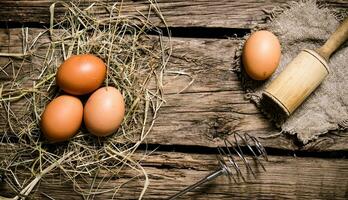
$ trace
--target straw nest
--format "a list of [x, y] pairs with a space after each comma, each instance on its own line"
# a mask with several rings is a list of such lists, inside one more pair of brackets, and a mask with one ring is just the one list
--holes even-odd
[[[30, 36], [28, 28], [22, 28], [22, 52], [12, 53], [2, 53], [0, 56], [7, 57], [9, 61], [6, 65], [1, 67], [3, 81], [0, 88], [1, 118], [5, 127], [2, 132], [0, 145], [2, 149], [0, 167], [4, 179], [17, 195], [13, 199], [20, 199], [31, 194], [38, 182], [51, 174], [59, 175], [62, 182], [68, 181], [73, 184], [75, 191], [79, 193], [85, 198], [92, 198], [96, 195], [107, 192], [116, 195], [118, 190], [129, 181], [136, 177], [142, 181], [144, 186], [138, 197], [142, 197], [148, 185], [148, 180], [146, 172], [139, 163], [141, 157], [134, 155], [135, 150], [142, 143], [154, 124], [158, 111], [163, 103], [162, 78], [171, 50], [170, 45], [170, 39], [162, 40], [162, 31], [150, 21], [149, 16], [156, 16], [166, 25], [156, 3], [149, 0], [149, 9], [147, 13], [134, 12], [133, 16], [122, 12], [123, 6], [121, 2], [110, 5], [96, 3], [82, 9], [75, 3], [59, 3], [59, 8], [64, 7], [66, 11], [65, 15], [56, 19], [54, 14], [58, 5], [52, 4], [50, 8], [50, 27], [44, 31], [40, 30], [35, 37]], [[60, 95], [61, 91], [55, 84], [55, 74], [60, 64], [72, 54], [92, 53], [102, 58], [108, 67], [105, 85], [111, 85], [119, 89], [125, 98], [126, 106], [126, 114], [120, 129], [110, 137], [98, 138], [91, 135], [83, 128], [69, 141], [57, 144], [51, 144], [41, 136], [39, 123], [41, 114], [48, 102]], [[133, 177], [111, 187], [103, 187], [111, 179], [106, 177], [117, 177], [123, 169], [134, 170]], [[84, 185], [88, 184], [90, 188], [82, 187], [81, 179]], [[107, 13], [102, 16], [94, 13]]]

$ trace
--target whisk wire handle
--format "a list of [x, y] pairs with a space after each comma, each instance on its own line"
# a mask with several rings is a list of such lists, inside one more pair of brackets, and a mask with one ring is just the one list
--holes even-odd
[[[256, 178], [256, 175], [252, 168], [247, 158], [246, 160], [246, 155], [243, 151], [243, 147], [244, 145], [249, 152], [249, 155], [252, 155], [253, 160], [262, 167], [265, 172], [266, 170], [259, 157], [261, 157], [268, 161], [267, 153], [257, 138], [246, 133], [242, 135], [234, 132], [232, 142], [228, 139], [224, 139], [224, 143], [225, 147], [217, 147], [218, 152], [217, 159], [219, 164], [219, 168], [215, 171], [211, 173], [199, 181], [188, 187], [176, 194], [170, 197], [169, 200], [172, 200], [188, 192], [189, 192], [205, 183], [210, 181], [221, 175], [228, 175], [228, 177], [233, 179], [235, 183], [238, 183], [237, 179], [241, 177], [244, 183], [246, 180], [242, 173], [241, 168], [237, 162], [239, 158], [244, 165], [247, 171], [252, 173], [253, 177]], [[237, 155], [235, 159], [233, 155], [233, 151]]]
[[173, 200], [182, 195], [193, 190], [194, 189], [204, 184], [205, 183], [210, 181], [218, 177], [219, 176], [227, 173], [225, 168], [220, 168], [219, 169], [211, 173], [199, 181], [192, 185], [188, 187], [176, 194], [168, 198], [170, 199], [167, 200]]

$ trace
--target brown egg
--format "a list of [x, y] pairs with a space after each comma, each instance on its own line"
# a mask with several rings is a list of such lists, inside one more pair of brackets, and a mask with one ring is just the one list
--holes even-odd
[[110, 135], [116, 131], [119, 127], [123, 120], [125, 112], [125, 103], [122, 95], [116, 88], [112, 87], [102, 87], [96, 91], [90, 96], [85, 105], [84, 110], [84, 122], [88, 130], [93, 134], [97, 136], [106, 136]]
[[252, 34], [247, 40], [244, 46], [242, 57], [243, 64], [246, 72], [249, 76], [255, 80], [264, 80], [268, 78], [273, 74], [277, 67], [279, 63], [281, 54], [281, 47], [279, 41], [276, 36], [272, 33], [268, 31], [257, 31]]
[[106, 66], [103, 61], [99, 58], [93, 55], [89, 54], [83, 54], [81, 55], [74, 55], [69, 58], [63, 63], [61, 65], [58, 69], [56, 77], [56, 81], [58, 86], [63, 90], [68, 93], [75, 95], [81, 95], [86, 94], [92, 92], [102, 85], [106, 75]]
[[63, 95], [56, 98], [47, 105], [41, 117], [41, 129], [45, 137], [49, 140], [53, 142], [58, 142], [67, 140], [77, 133], [81, 125], [83, 117], [83, 106], [81, 102], [78, 98], [71, 96], [67, 95]]

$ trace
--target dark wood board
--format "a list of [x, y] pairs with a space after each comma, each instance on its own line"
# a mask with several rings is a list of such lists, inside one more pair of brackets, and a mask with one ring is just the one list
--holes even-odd
[[[177, 0], [173, 1], [167, 0], [158, 0], [158, 5], [167, 22], [168, 26], [173, 27], [207, 27], [230, 28], [249, 28], [253, 26], [264, 22], [265, 15], [265, 11], [269, 11], [276, 7], [284, 6], [290, 1], [284, 0], [271, 0], [257, 1], [251, 0], [239, 1], [219, 0], [221, 1], [201, 0], [195, 1]], [[6, 22], [16, 22], [22, 23], [26, 22], [35, 23], [49, 23], [50, 16], [49, 11], [49, 6], [55, 1], [47, 0], [35, 0], [31, 1], [13, 0], [4, 0], [0, 2], [0, 21]], [[149, 2], [145, 0], [135, 1], [128, 0], [123, 2], [123, 13], [130, 15], [138, 15], [137, 11], [147, 13]], [[347, 9], [348, 5], [347, 1], [341, 0], [319, 0], [318, 2], [327, 6], [341, 9]], [[65, 12], [61, 5], [57, 4], [56, 14], [57, 20]], [[80, 6], [85, 7], [89, 6], [92, 1], [88, 0], [80, 1]], [[100, 8], [97, 12], [101, 17], [108, 15], [105, 9]], [[151, 20], [158, 24], [162, 23], [156, 16], [152, 16]], [[102, 2], [111, 2], [113, 1], [103, 0]], [[65, 3], [70, 1], [64, 0]]]
[[[180, 199], [348, 199], [348, 159], [329, 159], [313, 158], [309, 157], [303, 158], [283, 156], [269, 156], [269, 162], [263, 162], [267, 168], [267, 172], [262, 172], [260, 167], [253, 166], [253, 170], [260, 169], [255, 179], [250, 176], [247, 183], [235, 183], [231, 181], [225, 176], [220, 177], [191, 193], [189, 193]], [[171, 152], [165, 152], [156, 152], [142, 160], [142, 165], [148, 173], [150, 183], [144, 199], [165, 199], [187, 186], [196, 182], [217, 168], [217, 162], [214, 154], [203, 154]], [[69, 199], [82, 199], [79, 195], [73, 192], [72, 186], [69, 182], [60, 184], [59, 172], [56, 176], [51, 176], [41, 183], [37, 192], [35, 192], [34, 197], [48, 199], [46, 195], [59, 199], [65, 199], [68, 193]], [[136, 199], [140, 193], [142, 189], [144, 179], [140, 177], [124, 185], [113, 198], [120, 199]], [[123, 177], [109, 180], [108, 184], [100, 187], [105, 189], [117, 186], [126, 181], [128, 179]], [[95, 196], [95, 199], [112, 199], [113, 192]], [[10, 189], [6, 187], [0, 187], [0, 193], [11, 198]], [[127, 178], [137, 175], [134, 171], [125, 170], [122, 176]], [[80, 183], [83, 189], [89, 189], [90, 179], [85, 183]], [[104, 177], [101, 173], [95, 182], [96, 184]]]

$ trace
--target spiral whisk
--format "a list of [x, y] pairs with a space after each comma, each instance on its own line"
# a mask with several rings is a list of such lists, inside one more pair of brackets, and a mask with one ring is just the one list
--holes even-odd
[[262, 162], [263, 160], [267, 161], [268, 160], [266, 151], [257, 138], [246, 133], [245, 134], [233, 133], [232, 140], [224, 139], [224, 146], [217, 148], [218, 152], [217, 159], [219, 164], [219, 168], [202, 179], [196, 183], [188, 187], [174, 195], [169, 198], [171, 200], [175, 199], [188, 192], [191, 191], [207, 182], [208, 182], [222, 175], [226, 175], [236, 183], [243, 182], [247, 181], [245, 174], [251, 174], [255, 179], [256, 177], [255, 167], [252, 167], [250, 157], [255, 164], [260, 167], [266, 172], [266, 169]]

